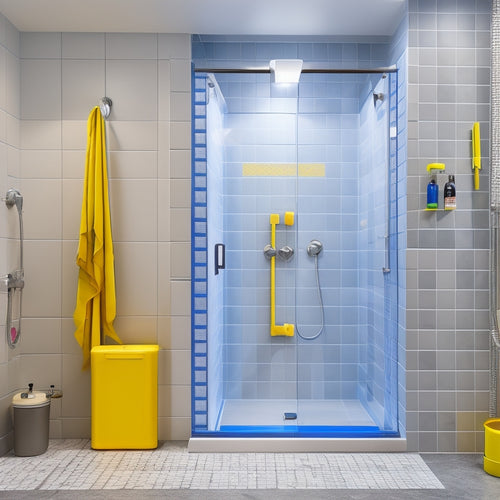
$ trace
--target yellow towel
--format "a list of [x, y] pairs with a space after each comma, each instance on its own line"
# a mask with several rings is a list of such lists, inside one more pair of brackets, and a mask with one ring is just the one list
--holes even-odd
[[120, 344], [122, 343], [112, 326], [116, 315], [116, 304], [113, 247], [108, 192], [108, 186], [104, 121], [98, 107], [94, 107], [89, 116], [87, 126], [87, 148], [80, 230], [79, 245], [76, 262], [79, 267], [78, 287], [76, 305], [73, 317], [76, 326], [75, 337], [82, 349], [83, 357], [83, 369], [88, 368], [90, 364], [90, 352], [93, 347], [101, 344], [102, 335], [110, 337]]

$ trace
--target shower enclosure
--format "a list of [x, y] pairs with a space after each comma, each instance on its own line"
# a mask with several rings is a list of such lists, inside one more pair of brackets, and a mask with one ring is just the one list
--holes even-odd
[[397, 71], [331, 71], [302, 72], [299, 84], [276, 84], [267, 72], [193, 72], [192, 271], [192, 436], [230, 437], [398, 437], [397, 150]]

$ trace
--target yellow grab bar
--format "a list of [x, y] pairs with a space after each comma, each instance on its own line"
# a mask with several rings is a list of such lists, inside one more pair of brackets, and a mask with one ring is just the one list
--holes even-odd
[[[275, 306], [276, 298], [276, 293], [275, 264], [276, 256], [271, 256], [270, 268], [271, 272], [270, 279], [271, 312], [270, 329], [270, 336], [294, 336], [294, 324], [275, 325], [276, 310]], [[274, 250], [276, 247], [276, 225], [279, 224], [279, 214], [270, 214], [271, 236], [271, 245]]]
[[480, 136], [480, 125], [478, 121], [473, 124], [472, 135], [472, 168], [474, 172], [474, 189], [479, 191], [479, 171], [481, 168], [481, 159]]

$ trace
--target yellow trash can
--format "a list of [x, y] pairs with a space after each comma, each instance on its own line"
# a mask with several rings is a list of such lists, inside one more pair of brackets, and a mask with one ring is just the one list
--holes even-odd
[[485, 471], [490, 474], [499, 477], [500, 475], [500, 419], [496, 418], [492, 418], [484, 422], [485, 437], [484, 456], [483, 462]]
[[149, 449], [156, 448], [158, 443], [157, 436], [157, 400], [158, 345], [113, 345], [111, 346], [96, 346], [91, 351], [91, 447], [95, 449]]

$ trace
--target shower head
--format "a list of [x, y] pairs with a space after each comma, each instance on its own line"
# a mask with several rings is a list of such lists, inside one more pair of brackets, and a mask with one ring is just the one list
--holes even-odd
[[15, 205], [17, 209], [19, 214], [21, 214], [23, 205], [23, 197], [19, 191], [13, 188], [12, 188], [7, 191], [7, 192], [5, 200], [6, 205], [10, 208]]
[[313, 257], [317, 257], [321, 252], [323, 248], [323, 244], [320, 241], [316, 240], [311, 240], [307, 247], [307, 252], [309, 256]]

